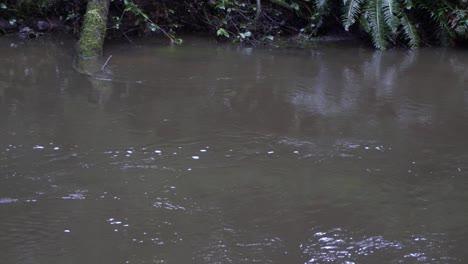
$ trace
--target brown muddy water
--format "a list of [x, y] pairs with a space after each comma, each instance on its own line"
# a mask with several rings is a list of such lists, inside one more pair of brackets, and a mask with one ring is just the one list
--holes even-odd
[[317, 46], [305, 49], [270, 49], [227, 46], [204, 40], [187, 38], [183, 46], [173, 47], [155, 41], [136, 46], [126, 43], [108, 44], [103, 60], [113, 55], [103, 72], [91, 77], [79, 74], [72, 67], [74, 42], [66, 37], [26, 41], [4, 36], [0, 45], [0, 263], [36, 264], [89, 263], [115, 264], [120, 263], [341, 263], [468, 263], [468, 51], [452, 49], [423, 49], [412, 52], [397, 50], [381, 52], [366, 48], [344, 45]]

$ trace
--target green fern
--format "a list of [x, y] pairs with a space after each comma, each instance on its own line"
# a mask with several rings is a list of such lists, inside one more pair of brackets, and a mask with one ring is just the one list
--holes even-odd
[[414, 24], [408, 17], [405, 13], [402, 13], [401, 22], [405, 38], [409, 41], [410, 48], [416, 48], [420, 46], [420, 39], [419, 34]]
[[317, 10], [317, 12], [321, 14], [322, 16], [328, 14], [328, 6], [329, 0], [315, 0], [315, 6]]
[[459, 38], [464, 39], [468, 39], [468, 2], [467, 2], [465, 7], [461, 5], [453, 10], [452, 15], [454, 18], [451, 27], [458, 36]]
[[368, 33], [373, 44], [378, 49], [386, 49], [393, 42], [401, 36], [407, 41], [410, 48], [416, 48], [420, 46], [421, 41], [418, 29], [412, 19], [416, 9], [419, 13], [421, 9], [425, 9], [427, 14], [429, 9], [430, 17], [439, 24], [441, 35], [446, 34], [448, 40], [450, 37], [448, 30], [448, 15], [440, 13], [441, 10], [446, 10], [448, 0], [435, 1], [417, 0], [344, 0], [344, 4], [343, 25], [346, 31], [356, 22], [356, 17], [360, 17], [359, 23], [362, 30]]
[[315, 11], [311, 16], [311, 34], [315, 36], [318, 32], [318, 31], [323, 25], [325, 17], [329, 14], [329, 9], [328, 5], [330, 1], [328, 0], [314, 0], [314, 3]]
[[397, 16], [401, 13], [400, 11], [399, 4], [397, 0], [383, 0], [382, 6], [385, 21], [388, 27], [394, 35], [396, 33], [400, 24], [400, 22]]
[[344, 27], [346, 31], [348, 31], [350, 26], [351, 26], [355, 23], [357, 15], [358, 17], [363, 1], [364, 0], [344, 0], [344, 10], [342, 18]]
[[382, 3], [383, 0], [371, 0], [367, 2], [366, 11], [368, 15], [370, 28], [370, 32], [368, 32], [371, 36], [372, 41], [374, 45], [377, 49], [386, 49], [388, 46], [388, 40], [390, 36], [387, 25], [385, 21], [383, 12]]
[[443, 45], [447, 45], [453, 39], [454, 39], [456, 34], [454, 33], [449, 24], [450, 19], [449, 16], [449, 12], [452, 8], [450, 3], [446, 0], [432, 1], [427, 1], [421, 0], [417, 2], [419, 9], [426, 11], [429, 15], [432, 20], [437, 24], [437, 28], [436, 33], [439, 40]]

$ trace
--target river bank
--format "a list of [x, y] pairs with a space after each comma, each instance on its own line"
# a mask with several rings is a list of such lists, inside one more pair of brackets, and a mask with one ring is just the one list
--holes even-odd
[[[466, 47], [468, 34], [468, 2], [460, 0], [453, 0], [430, 2], [418, 0], [410, 1], [376, 1], [372, 0], [348, 1], [309, 1], [263, 0], [238, 2], [233, 0], [158, 1], [157, 3], [145, 1], [116, 0], [110, 2], [106, 25], [106, 39], [127, 39], [159, 35], [167, 37], [172, 44], [180, 44], [184, 41], [179, 35], [189, 33], [202, 33], [222, 41], [228, 41], [237, 44], [254, 46], [272, 42], [281, 43], [278, 39], [287, 39], [289, 43], [306, 43], [310, 41], [353, 38], [364, 44], [373, 46], [378, 49], [385, 49], [394, 47], [415, 48], [422, 46], [441, 46]], [[21, 37], [28, 38], [38, 37], [45, 33], [60, 31], [79, 37], [82, 33], [82, 26], [88, 1], [38, 0], [40, 1], [22, 0], [0, 2], [0, 34], [19, 33]]]

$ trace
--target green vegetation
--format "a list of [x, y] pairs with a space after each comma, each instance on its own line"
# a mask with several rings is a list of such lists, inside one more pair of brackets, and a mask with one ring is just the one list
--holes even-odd
[[182, 39], [176, 38], [173, 34], [168, 32], [162, 28], [158, 26], [155, 22], [152, 21], [150, 17], [131, 0], [124, 0], [124, 7], [125, 7], [120, 17], [115, 17], [113, 18], [117, 21], [113, 27], [113, 28], [118, 29], [120, 28], [122, 18], [126, 15], [127, 12], [133, 14], [137, 19], [136, 25], [140, 23], [140, 19], [144, 21], [147, 24], [151, 31], [157, 31], [157, 30], [164, 34], [166, 37], [170, 39], [172, 44], [180, 44], [182, 43]]
[[43, 14], [48, 12], [49, 9], [54, 7], [54, 5], [56, 5], [58, 0], [18, 0], [18, 5], [17, 3], [18, 10], [22, 13], [26, 15], [33, 15], [38, 13], [38, 12]]
[[[146, 35], [159, 33], [169, 38], [171, 43], [179, 44], [183, 41], [176, 37], [176, 33], [191, 32], [204, 32], [216, 37], [234, 42], [255, 45], [273, 40], [278, 37], [297, 36], [302, 40], [311, 40], [324, 35], [352, 35], [367, 40], [380, 50], [392, 47], [403, 47], [414, 48], [427, 45], [449, 45], [466, 44], [468, 39], [468, 1], [464, 0], [246, 0], [167, 0], [155, 1], [133, 0], [111, 0], [107, 25], [107, 37], [128, 37], [132, 35]], [[93, 18], [85, 14], [87, 1], [79, 0], [72, 1], [58, 0], [20, 0], [16, 1], [0, 0], [0, 32], [9, 30], [2, 22], [26, 24], [34, 17], [56, 19], [72, 32], [78, 33], [84, 20]]]
[[[411, 48], [417, 47], [421, 45], [421, 35], [425, 35], [424, 39], [429, 41], [435, 39], [439, 41], [443, 44], [449, 44], [449, 42], [467, 38], [468, 22], [467, 1], [433, 0], [367, 0], [344, 0], [344, 9], [342, 17], [344, 26], [346, 30], [358, 21], [361, 29], [369, 34], [375, 47], [379, 49], [385, 49], [389, 46], [401, 43], [402, 37]], [[430, 33], [436, 31], [436, 36]]]

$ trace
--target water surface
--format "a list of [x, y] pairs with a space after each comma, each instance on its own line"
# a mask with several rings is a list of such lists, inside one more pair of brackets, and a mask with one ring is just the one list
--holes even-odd
[[112, 55], [107, 67], [93, 78], [73, 71], [73, 41], [65, 38], [42, 39], [22, 42], [10, 37], [0, 39], [0, 241], [1, 263], [344, 263], [466, 263], [468, 240], [468, 52], [464, 50], [424, 49], [412, 52], [397, 50], [382, 52], [360, 47], [343, 45], [318, 46], [306, 49], [274, 49], [225, 46], [205, 40], [187, 38], [180, 48], [152, 41], [137, 46], [126, 43], [110, 43], [102, 61]]

